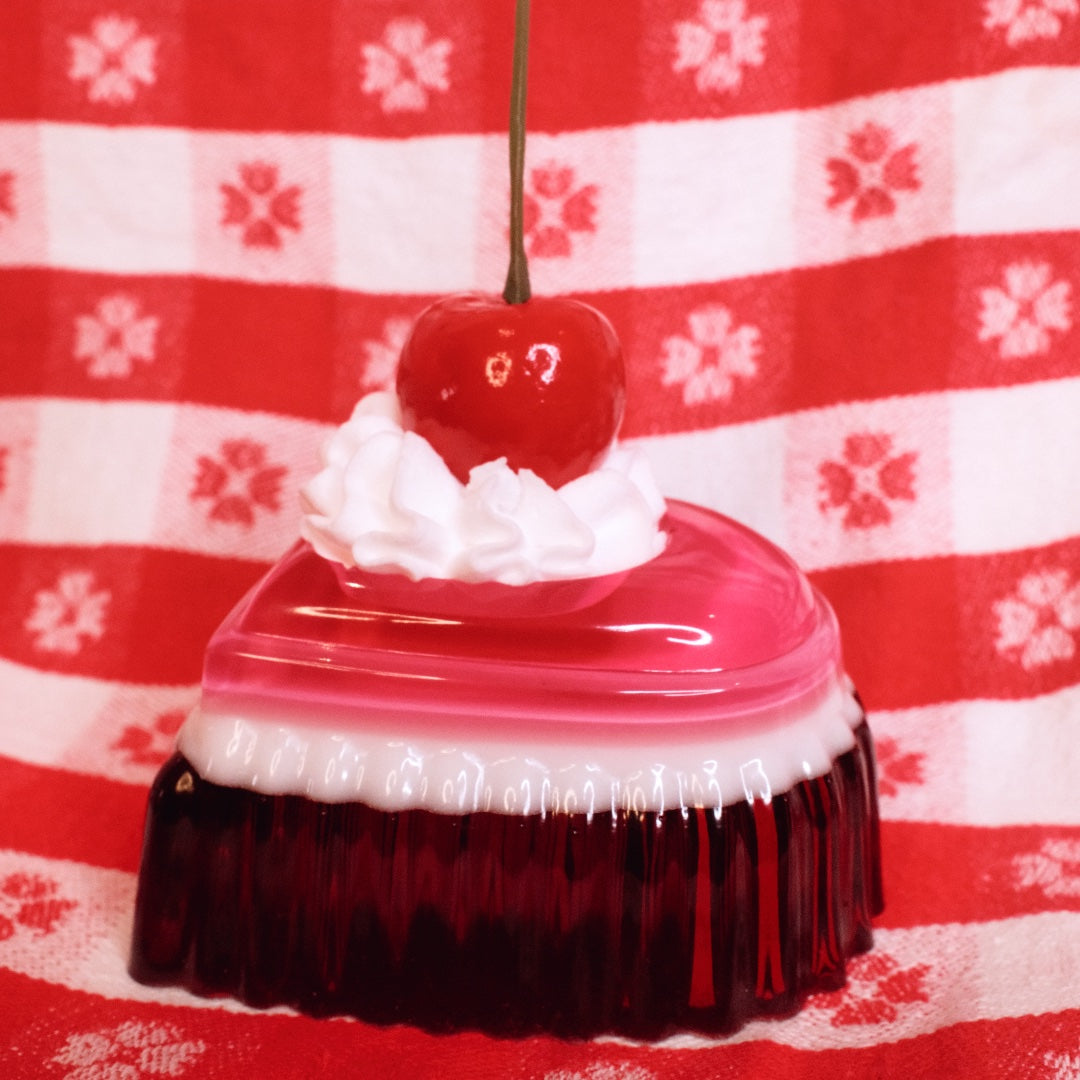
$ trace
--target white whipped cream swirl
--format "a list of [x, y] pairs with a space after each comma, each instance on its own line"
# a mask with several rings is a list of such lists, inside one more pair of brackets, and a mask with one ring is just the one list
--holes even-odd
[[666, 508], [643, 453], [615, 445], [593, 470], [555, 490], [528, 469], [513, 471], [503, 458], [474, 467], [466, 485], [458, 481], [432, 446], [417, 433], [402, 430], [397, 395], [381, 391], [362, 398], [349, 420], [332, 434], [323, 449], [323, 468], [300, 493], [305, 511], [300, 531], [322, 557], [369, 571], [403, 573], [416, 580], [434, 578], [522, 585], [537, 581], [585, 578], [622, 572], [650, 560], [662, 551], [666, 539], [658, 524]]

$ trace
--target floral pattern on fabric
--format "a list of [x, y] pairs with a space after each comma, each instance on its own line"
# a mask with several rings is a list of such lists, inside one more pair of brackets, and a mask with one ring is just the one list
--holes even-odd
[[926, 755], [920, 752], [904, 752], [897, 739], [880, 736], [875, 739], [875, 750], [878, 769], [878, 787], [880, 795], [884, 797], [893, 797], [899, 794], [901, 787], [909, 785], [921, 785], [924, 780], [923, 769]]
[[14, 174], [9, 171], [0, 171], [0, 225], [5, 217], [11, 219], [15, 217]]
[[443, 92], [449, 91], [448, 62], [453, 46], [447, 38], [434, 39], [430, 37], [427, 25], [420, 18], [404, 17], [390, 21], [380, 42], [362, 45], [363, 69], [362, 92], [379, 97], [381, 109], [386, 113], [407, 112], [421, 112], [427, 108], [432, 91]]
[[279, 511], [282, 482], [289, 471], [286, 467], [267, 463], [267, 447], [249, 439], [230, 439], [222, 442], [217, 457], [200, 456], [197, 461], [197, 473], [191, 493], [192, 500], [207, 500], [210, 505], [208, 516], [211, 520], [249, 528], [254, 524], [257, 510]]
[[92, 102], [115, 106], [127, 105], [134, 101], [141, 86], [152, 86], [156, 82], [157, 40], [141, 32], [136, 20], [115, 14], [110, 14], [94, 19], [88, 35], [69, 35], [70, 61], [68, 75], [73, 83], [86, 82], [88, 99]]
[[545, 1073], [544, 1080], [655, 1080], [656, 1075], [649, 1069], [624, 1063], [613, 1064], [601, 1063], [594, 1063], [581, 1070], [559, 1069]]
[[57, 924], [68, 912], [77, 907], [77, 903], [60, 895], [60, 889], [56, 882], [37, 874], [17, 872], [6, 876], [0, 883], [0, 942], [13, 936], [21, 929], [43, 936], [53, 932]]
[[1061, 35], [1066, 20], [1080, 14], [1080, 0], [985, 0], [983, 23], [985, 29], [991, 31], [1004, 31], [1007, 44], [1015, 48], [1036, 40], [1053, 40]]
[[851, 221], [858, 223], [873, 218], [893, 215], [897, 209], [897, 199], [901, 194], [919, 190], [921, 186], [916, 161], [917, 145], [912, 143], [897, 147], [895, 133], [889, 128], [870, 121], [847, 135], [846, 156], [829, 158], [826, 163], [831, 192], [826, 204], [831, 210], [849, 206]]
[[842, 990], [812, 997], [808, 1007], [824, 1010], [830, 1014], [830, 1024], [834, 1027], [870, 1025], [895, 1022], [905, 1008], [931, 1000], [925, 984], [932, 968], [928, 963], [904, 967], [892, 956], [882, 951], [875, 951], [858, 957], [848, 965], [847, 984]]
[[1046, 1080], [1080, 1080], [1080, 1050], [1076, 1054], [1048, 1052], [1044, 1055], [1043, 1063], [1049, 1071], [1044, 1074]]
[[673, 65], [674, 73], [693, 72], [696, 89], [703, 95], [715, 92], [736, 93], [742, 85], [744, 67], [761, 67], [765, 61], [765, 34], [768, 27], [768, 17], [763, 15], [747, 15], [747, 0], [701, 0], [696, 19], [677, 22], [674, 27], [676, 56]]
[[413, 325], [413, 321], [404, 317], [391, 317], [384, 322], [381, 339], [367, 339], [362, 346], [364, 356], [360, 384], [362, 392], [393, 389], [399, 357]]
[[220, 183], [220, 190], [225, 199], [221, 223], [224, 228], [235, 227], [244, 246], [251, 248], [278, 249], [283, 245], [282, 235], [284, 231], [299, 232], [301, 228], [300, 205], [301, 188], [297, 185], [281, 185], [278, 166], [267, 162], [254, 161], [238, 166], [239, 185], [227, 182]]
[[203, 1040], [187, 1038], [182, 1030], [171, 1024], [128, 1021], [113, 1029], [86, 1032], [69, 1036], [65, 1044], [52, 1059], [53, 1064], [68, 1067], [69, 1071], [62, 1074], [66, 1080], [142, 1080], [147, 1077], [196, 1075], [192, 1070], [207, 1047]]
[[727, 401], [732, 397], [738, 380], [752, 380], [758, 373], [758, 358], [760, 351], [760, 330], [749, 324], [737, 325], [733, 313], [724, 305], [714, 304], [695, 309], [687, 317], [688, 335], [676, 334], [663, 339], [661, 362], [663, 369], [661, 380], [663, 386], [681, 385], [684, 405], [692, 406], [711, 401]]
[[595, 233], [597, 186], [593, 184], [579, 185], [572, 168], [550, 161], [532, 169], [528, 173], [523, 209], [524, 213], [523, 225], [528, 255], [540, 258], [567, 258], [573, 253], [575, 236]]
[[135, 362], [149, 363], [155, 360], [159, 319], [153, 316], [141, 315], [137, 300], [127, 294], [117, 293], [103, 298], [97, 305], [93, 314], [78, 316], [75, 321], [75, 336], [74, 353], [75, 359], [87, 362], [87, 373], [94, 378], [124, 377], [131, 374]]
[[1047, 838], [1041, 845], [1038, 851], [1014, 857], [1012, 861], [1012, 877], [1014, 885], [1019, 889], [1036, 889], [1049, 899], [1080, 899], [1080, 840], [1056, 838]]
[[1067, 570], [1060, 568], [1030, 572], [1019, 581], [1013, 594], [996, 602], [993, 607], [997, 623], [995, 646], [1001, 657], [1017, 662], [1028, 672], [1057, 662], [1071, 660], [1076, 652], [1076, 631], [1080, 629], [1080, 583], [1073, 580]]
[[147, 725], [132, 724], [125, 726], [120, 736], [111, 744], [111, 748], [134, 765], [158, 766], [164, 763], [172, 752], [176, 736], [187, 714], [181, 710], [171, 710], [158, 715]]
[[864, 530], [891, 524], [896, 504], [915, 501], [915, 465], [918, 456], [913, 450], [895, 454], [892, 435], [883, 433], [864, 432], [850, 435], [844, 441], [841, 461], [827, 460], [818, 466], [822, 496], [819, 506], [824, 514], [839, 510], [844, 528]]
[[997, 341], [1001, 359], [1027, 358], [1049, 352], [1056, 333], [1065, 333], [1072, 328], [1071, 309], [1072, 287], [1069, 281], [1054, 278], [1051, 266], [1045, 262], [1019, 261], [1007, 266], [1003, 274], [1003, 287], [991, 286], [980, 290], [981, 307], [979, 341]]
[[93, 572], [78, 570], [62, 573], [52, 588], [40, 590], [35, 594], [33, 610], [24, 622], [24, 628], [34, 637], [33, 645], [38, 651], [73, 656], [79, 653], [86, 642], [99, 640], [105, 633], [105, 618], [112, 595], [108, 590], [97, 589]]

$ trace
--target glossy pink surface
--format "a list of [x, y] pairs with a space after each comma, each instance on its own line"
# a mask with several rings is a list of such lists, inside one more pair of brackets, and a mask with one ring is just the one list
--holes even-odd
[[839, 642], [833, 614], [785, 554], [738, 523], [699, 507], [672, 501], [663, 524], [669, 541], [662, 555], [620, 577], [516, 587], [404, 579], [340, 569], [299, 543], [232, 612], [208, 647], [204, 679], [204, 702], [237, 697], [257, 707], [259, 700], [316, 721], [327, 710], [374, 708], [416, 720], [429, 712], [463, 716], [470, 732], [483, 734], [486, 716], [497, 715], [502, 735], [509, 716], [524, 729], [531, 723], [587, 728], [594, 740], [599, 727], [609, 723], [614, 738], [629, 725], [733, 724], [750, 714], [804, 700], [838, 674]]

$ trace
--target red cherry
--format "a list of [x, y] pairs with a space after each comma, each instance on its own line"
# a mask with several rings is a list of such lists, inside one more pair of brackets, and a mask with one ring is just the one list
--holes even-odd
[[625, 379], [621, 348], [608, 319], [586, 304], [566, 298], [536, 297], [512, 305], [500, 297], [464, 293], [440, 299], [420, 314], [402, 351], [396, 379], [404, 426], [429, 440], [458, 479], [466, 483], [471, 467], [504, 456], [512, 469], [529, 468], [555, 488], [585, 473], [613, 442], [622, 418], [625, 401]]

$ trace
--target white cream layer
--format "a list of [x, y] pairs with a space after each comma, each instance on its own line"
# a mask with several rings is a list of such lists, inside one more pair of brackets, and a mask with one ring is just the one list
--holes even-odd
[[320, 555], [349, 567], [406, 574], [410, 577], [502, 582], [513, 586], [539, 581], [594, 577], [621, 572], [648, 561], [663, 550], [664, 535], [658, 526], [665, 505], [642, 453], [615, 446], [595, 469], [555, 490], [529, 470], [513, 471], [502, 458], [473, 468], [467, 485], [461, 485], [426, 439], [401, 429], [397, 396], [380, 392], [362, 398], [349, 420], [331, 435], [323, 450], [324, 467], [303, 489], [304, 516], [300, 531]]
[[755, 731], [742, 724], [737, 735], [704, 734], [702, 724], [663, 739], [620, 728], [621, 739], [598, 725], [600, 741], [588, 742], [576, 728], [576, 738], [513, 740], [511, 720], [506, 723], [507, 739], [468, 740], [433, 733], [380, 735], [379, 729], [311, 726], [268, 712], [195, 709], [181, 730], [177, 745], [202, 777], [215, 783], [271, 794], [295, 794], [326, 802], [358, 801], [386, 811], [420, 808], [452, 814], [486, 811], [519, 815], [628, 809], [665, 812], [703, 806], [714, 809], [752, 797], [767, 799], [828, 771], [837, 757], [851, 748], [862, 713], [847, 685], [838, 682], [814, 705], [786, 715], [769, 713]]

